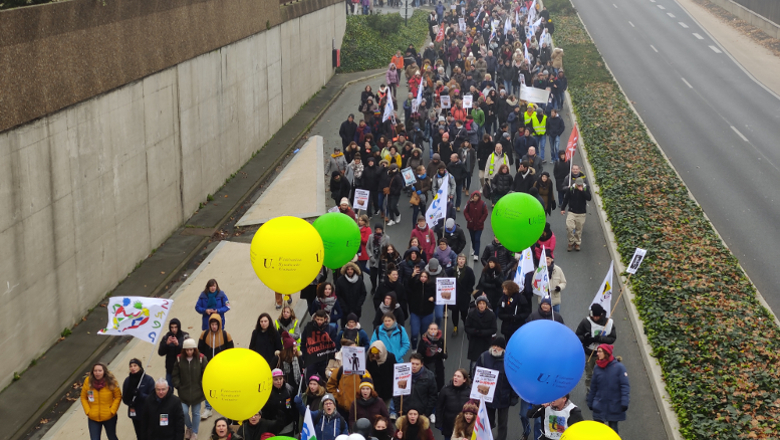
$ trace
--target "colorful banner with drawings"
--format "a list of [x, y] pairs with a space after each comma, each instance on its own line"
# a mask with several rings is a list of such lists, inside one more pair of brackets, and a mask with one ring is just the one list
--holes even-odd
[[160, 335], [167, 331], [165, 324], [169, 312], [174, 301], [168, 299], [141, 297], [111, 297], [107, 306], [108, 314], [108, 323], [105, 329], [98, 331], [98, 334], [123, 336], [130, 335], [152, 344], [156, 344]]

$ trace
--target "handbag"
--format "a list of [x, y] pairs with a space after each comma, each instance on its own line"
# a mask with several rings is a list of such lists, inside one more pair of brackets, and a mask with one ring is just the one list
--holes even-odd
[[412, 194], [410, 198], [410, 204], [417, 206], [419, 206], [421, 200], [419, 195], [415, 192], [412, 192]]
[[489, 180], [486, 179], [485, 183], [482, 189], [482, 193], [484, 197], [490, 199], [492, 195], [492, 189]]

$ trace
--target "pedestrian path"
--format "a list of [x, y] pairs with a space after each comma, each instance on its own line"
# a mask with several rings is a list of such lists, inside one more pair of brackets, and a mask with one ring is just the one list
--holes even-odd
[[236, 226], [245, 226], [261, 224], [275, 217], [282, 216], [292, 216], [302, 218], [311, 218], [319, 215], [326, 210], [324, 199], [325, 192], [324, 175], [323, 144], [323, 136], [312, 136], [307, 141], [297, 152], [295, 156], [254, 203], [239, 221]]

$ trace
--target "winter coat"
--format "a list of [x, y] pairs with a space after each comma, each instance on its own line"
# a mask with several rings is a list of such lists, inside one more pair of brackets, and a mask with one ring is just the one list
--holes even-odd
[[[612, 323], [612, 328], [609, 334], [602, 333], [594, 338], [592, 334], [591, 318], [584, 318], [578, 326], [575, 332], [583, 345], [586, 356], [590, 356], [593, 351], [589, 347], [592, 343], [601, 344], [608, 344], [613, 345], [617, 338], [616, 331], [616, 327], [614, 321]], [[601, 322], [607, 322], [606, 316], [603, 316]], [[596, 356], [594, 352], [592, 356]]]
[[[400, 304], [396, 304], [396, 308], [392, 312], [396, 320], [396, 322], [403, 326], [405, 323], [406, 316], [406, 312], [402, 309]], [[382, 325], [385, 312], [382, 312], [381, 305], [377, 308], [375, 317], [372, 323], [373, 323], [374, 329]]]
[[554, 233], [551, 233], [547, 239], [543, 239], [544, 233], [537, 242], [537, 243], [532, 246], [533, 249], [535, 265], [538, 265], [538, 262], [541, 256], [542, 248], [546, 251], [548, 250], [552, 251], [552, 256], [554, 260], [554, 251], [556, 244], [557, 239]]
[[497, 310], [499, 304], [499, 300], [502, 294], [502, 284], [505, 280], [502, 271], [499, 271], [498, 268], [490, 269], [486, 266], [482, 272], [481, 272], [477, 288], [482, 290], [483, 292], [488, 298], [492, 309]]
[[421, 414], [420, 415], [416, 424], [419, 425], [417, 438], [412, 438], [409, 434], [409, 424], [407, 416], [400, 416], [396, 422], [396, 431], [401, 431], [405, 435], [399, 440], [434, 440], [433, 433], [430, 428], [430, 423], [429, 418]]
[[189, 362], [185, 356], [182, 360], [181, 354], [177, 359], [173, 371], [172, 378], [174, 389], [175, 387], [182, 402], [188, 405], [193, 405], [201, 403], [206, 399], [202, 384], [202, 380], [208, 361], [204, 354], [200, 353], [198, 358], [194, 358]]
[[445, 439], [449, 439], [452, 434], [453, 429], [457, 415], [461, 412], [463, 406], [470, 398], [470, 389], [472, 388], [465, 383], [457, 388], [451, 381], [440, 390], [436, 407], [438, 416], [436, 420], [435, 426], [440, 429], [445, 436]]
[[[145, 410], [142, 420], [142, 431], [146, 439], [163, 440], [183, 440], [184, 436], [185, 420], [181, 400], [170, 391], [166, 396], [161, 399], [157, 397], [156, 393], [151, 394], [147, 399], [145, 405]], [[167, 415], [167, 421], [163, 422], [163, 415]]]
[[[549, 284], [549, 288], [551, 295], [551, 303], [553, 306], [561, 304], [561, 291], [565, 289], [567, 284], [565, 276], [561, 268], [556, 265], [553, 265], [551, 272], [548, 266], [549, 278], [550, 276]], [[560, 290], [555, 289], [560, 286]]]
[[379, 245], [375, 245], [375, 234], [371, 234], [368, 241], [366, 245], [366, 249], [368, 253], [369, 257], [369, 268], [379, 268], [379, 264], [381, 256], [382, 249], [387, 246], [390, 242], [389, 236], [383, 232], [381, 239], [379, 241]]
[[[336, 324], [340, 320], [345, 316], [342, 309], [341, 304], [341, 299], [337, 297], [336, 301], [331, 309], [329, 317], [329, 322]], [[312, 317], [316, 312], [316, 311], [321, 309], [325, 309], [325, 304], [320, 301], [319, 297], [316, 297], [312, 303], [309, 308], [309, 313]]]
[[498, 357], [492, 355], [488, 350], [481, 354], [475, 366], [499, 371], [499, 375], [492, 403], [486, 403], [487, 408], [508, 408], [517, 402], [518, 396], [510, 385], [505, 372], [504, 358], [504, 354]]
[[452, 276], [456, 278], [456, 304], [459, 310], [467, 310], [470, 302], [476, 279], [472, 268], [465, 264], [463, 268], [459, 268], [456, 266], [451, 270]]
[[353, 140], [358, 127], [355, 122], [349, 122], [349, 120], [345, 120], [341, 125], [339, 131], [339, 135], [342, 140], [342, 144], [345, 148]]
[[366, 372], [365, 375], [358, 375], [344, 374], [343, 366], [333, 370], [326, 385], [327, 391], [335, 397], [338, 407], [347, 413], [355, 400], [359, 385], [364, 378], [371, 378], [370, 373]]
[[263, 419], [275, 420], [278, 427], [282, 428], [293, 422], [298, 420], [298, 413], [294, 405], [293, 399], [296, 395], [296, 391], [289, 383], [284, 383], [281, 388], [271, 387], [270, 395], [262, 410]]
[[367, 226], [360, 227], [361, 243], [360, 247], [358, 251], [358, 261], [368, 262], [369, 258], [369, 255], [367, 251], [367, 245], [368, 241], [372, 234], [371, 226]]
[[336, 343], [337, 349], [341, 349], [341, 343], [342, 338], [350, 339], [355, 342], [357, 346], [362, 347], [368, 348], [370, 339], [365, 331], [361, 328], [360, 323], [357, 323], [356, 327], [352, 329], [349, 329], [345, 327], [341, 329], [337, 335], [336, 339]]
[[436, 246], [436, 237], [432, 229], [426, 224], [425, 229], [420, 229], [419, 227], [415, 226], [412, 230], [410, 238], [417, 238], [422, 250], [424, 251], [427, 256], [432, 256], [435, 250]]
[[428, 282], [422, 283], [418, 274], [417, 276], [411, 277], [407, 280], [407, 285], [409, 304], [409, 312], [421, 317], [427, 316], [433, 313], [435, 306], [435, 300], [436, 290], [435, 283], [430, 280]]
[[[195, 310], [202, 315], [202, 331], [208, 330], [208, 323], [211, 316], [207, 316], [206, 311], [207, 310], [208, 298], [206, 292], [201, 292], [195, 307]], [[223, 329], [225, 326], [225, 313], [230, 310], [230, 304], [225, 292], [220, 290], [216, 296], [216, 309], [221, 318], [221, 325]]]
[[565, 124], [562, 118], [559, 116], [551, 117], [553, 116], [547, 116], [546, 131], [547, 136], [553, 138], [562, 135], [565, 129]]
[[[435, 375], [432, 371], [423, 366], [416, 378], [414, 372], [412, 375], [411, 394], [404, 396], [404, 406], [407, 408], [417, 408], [421, 416], [430, 416], [436, 406], [438, 391]], [[395, 409], [400, 408], [400, 396], [394, 397]]]
[[[176, 318], [172, 318], [169, 323], [169, 331], [160, 340], [158, 351], [158, 356], [165, 356], [165, 365], [166, 373], [170, 374], [172, 371], [174, 363], [178, 354], [181, 352], [184, 340], [189, 339], [189, 334], [183, 331], [180, 320]], [[178, 342], [178, 344], [168, 344], [168, 338], [171, 336], [175, 336]], [[178, 331], [176, 335], [173, 334], [170, 330], [171, 323], [178, 326]]]
[[396, 359], [402, 359], [408, 351], [410, 347], [410, 340], [404, 327], [396, 323], [395, 327], [389, 331], [385, 330], [384, 325], [377, 327], [372, 334], [371, 342], [372, 344], [377, 341], [381, 341], [385, 346], [388, 352], [393, 354]]
[[[568, 161], [564, 161], [558, 160], [554, 165], [553, 174], [555, 178], [557, 191], [562, 191], [566, 189], [568, 185], [568, 177], [569, 173], [570, 165]], [[563, 199], [558, 202], [562, 203]]]
[[421, 203], [427, 204], [431, 200], [431, 196], [430, 192], [432, 188], [432, 182], [430, 178], [426, 173], [422, 179], [419, 175], [415, 175], [416, 181], [412, 188], [413, 190], [418, 192], [418, 195], [422, 198]]
[[[413, 246], [404, 252], [404, 257], [398, 268], [400, 272], [399, 276], [405, 283], [412, 277], [415, 267], [419, 268], [422, 272], [425, 266], [425, 261], [422, 256], [421, 250], [415, 246]], [[411, 260], [411, 252], [416, 252], [418, 256], [417, 260]]]
[[263, 331], [256, 328], [252, 332], [250, 342], [248, 348], [256, 352], [261, 355], [272, 369], [277, 367], [278, 362], [278, 356], [274, 353], [277, 351], [281, 351], [283, 348], [281, 341], [281, 336], [275, 330], [271, 330], [269, 325], [269, 329]]
[[572, 186], [564, 191], [564, 198], [561, 204], [561, 211], [565, 211], [567, 206], [568, 206], [570, 212], [577, 214], [582, 214], [586, 213], [587, 201], [590, 201], [592, 197], [589, 189], [587, 185], [585, 185], [582, 191], [576, 188], [573, 182]]
[[[209, 330], [203, 331], [198, 341], [198, 348], [199, 352], [205, 355], [207, 359], [211, 359], [218, 354], [223, 351], [234, 347], [234, 343], [229, 333], [223, 330], [221, 324], [216, 333], [213, 333]], [[219, 322], [219, 318], [216, 313], [211, 316], [210, 321], [214, 321]]]
[[563, 49], [559, 48], [554, 48], [551, 56], [552, 64], [553, 68], [557, 69], [561, 69], [562, 67], [562, 60], [564, 52]]
[[307, 346], [310, 339], [314, 341], [312, 334], [316, 331], [321, 332], [325, 332], [335, 345], [337, 332], [335, 327], [326, 322], [321, 326], [317, 325], [316, 321], [310, 320], [305, 327], [302, 336], [302, 352], [310, 356], [316, 356], [317, 360], [316, 362], [326, 362], [333, 358], [333, 354], [326, 351], [322, 351], [316, 346], [312, 348], [317, 350], [307, 354]]
[[[441, 234], [441, 238], [446, 238], [450, 247], [456, 256], [462, 252], [465, 248], [467, 244], [466, 238], [465, 234], [463, 230], [460, 226], [456, 224], [454, 230], [450, 231], [446, 230], [446, 227], [442, 229], [443, 233]], [[452, 263], [453, 266], [458, 263], [455, 259]]]
[[[325, 171], [325, 176], [332, 175], [333, 172], [338, 172], [342, 173], [346, 170], [347, 162], [345, 156], [341, 153], [335, 153], [330, 155]], [[355, 139], [356, 143], [361, 133], [361, 129], [359, 127], [355, 134]], [[363, 143], [359, 143], [360, 146]]]
[[462, 160], [458, 160], [458, 162], [450, 162], [447, 168], [448, 172], [452, 175], [456, 182], [463, 182], [470, 175], [466, 168], [465, 164]]
[[[89, 419], [94, 421], [101, 422], [107, 421], [116, 416], [122, 398], [120, 387], [117, 383], [112, 391], [108, 384], [99, 390], [91, 388], [89, 376], [84, 381], [81, 391], [80, 399], [84, 410]], [[93, 402], [89, 398], [91, 392]], [[108, 382], [108, 377], [104, 377], [105, 381]]]
[[488, 261], [490, 257], [495, 257], [503, 270], [505, 270], [511, 266], [515, 261], [513, 253], [507, 249], [501, 244], [493, 240], [484, 250], [481, 257], [481, 262], [483, 266], [487, 265]]
[[362, 176], [361, 189], [365, 189], [369, 190], [373, 194], [377, 194], [378, 187], [379, 183], [379, 176], [383, 169], [377, 165], [371, 166], [366, 165], [363, 172]]
[[443, 179], [448, 177], [448, 192], [447, 196], [450, 198], [454, 198], [456, 189], [455, 184], [455, 180], [452, 174], [446, 172], [445, 176], [441, 176], [437, 173], [432, 176], [432, 190], [433, 194], [436, 194], [443, 184]]
[[[335, 289], [342, 311], [344, 317], [348, 316], [350, 313], [354, 313], [359, 318], [361, 317], [362, 307], [366, 297], [367, 293], [362, 272], [356, 264], [350, 262], [341, 268], [341, 275], [335, 282]], [[346, 267], [352, 267], [354, 271], [354, 275], [355, 281], [353, 282], [346, 276]]]
[[130, 377], [126, 378], [122, 387], [122, 400], [128, 407], [128, 417], [133, 418], [130, 414], [130, 408], [134, 409], [136, 419], [140, 420], [143, 415], [146, 399], [150, 395], [155, 393], [155, 382], [152, 377], [139, 371], [137, 374], [143, 374], [143, 375], [139, 382], [138, 386], [130, 386]]
[[465, 330], [469, 340], [469, 344], [467, 357], [469, 360], [476, 361], [482, 353], [489, 349], [491, 344], [493, 335], [497, 333], [497, 327], [496, 316], [493, 311], [488, 308], [482, 313], [475, 307], [468, 313], [465, 324]]
[[547, 312], [542, 311], [541, 304], [535, 311], [531, 313], [526, 322], [527, 323], [537, 320], [547, 319], [556, 321], [562, 324], [565, 324], [561, 314], [553, 311]]
[[512, 175], [509, 173], [497, 173], [491, 182], [492, 186], [492, 191], [493, 199], [496, 200], [505, 195], [512, 189], [513, 179]]
[[[478, 191], [473, 191], [471, 196], [463, 211], [464, 216], [467, 221], [467, 229], [471, 231], [479, 231], [484, 230], [484, 223], [488, 215], [488, 209], [486, 204], [482, 199], [481, 193]], [[472, 201], [470, 200], [476, 195], [480, 198], [476, 201]], [[479, 249], [475, 249], [474, 252], [478, 253]]]
[[378, 361], [371, 360], [367, 354], [366, 370], [370, 373], [374, 381], [374, 386], [380, 398], [387, 400], [392, 397], [393, 389], [394, 366], [397, 362], [393, 353], [388, 352], [383, 342], [379, 341], [375, 341], [370, 344], [372, 348], [376, 347], [380, 353]]
[[555, 203], [555, 196], [552, 181], [548, 178], [547, 182], [545, 183], [540, 179], [533, 183], [533, 187], [538, 189], [539, 196], [542, 200], [544, 209], [547, 214], [550, 214], [553, 208], [553, 204]]
[[390, 67], [391, 66], [395, 66], [391, 64], [388, 68], [385, 75], [385, 81], [388, 86], [393, 85], [398, 85], [400, 82], [399, 78], [398, 69]]
[[332, 176], [330, 182], [329, 186], [331, 193], [331, 198], [339, 204], [340, 199], [345, 197], [349, 197], [350, 187], [349, 182], [346, 177], [341, 176], [341, 177], [336, 176]]
[[605, 368], [595, 367], [593, 373], [590, 390], [587, 396], [587, 406], [592, 409], [594, 421], [626, 421], [626, 409], [630, 402], [630, 386], [627, 372], [625, 366], [617, 360], [612, 360]]
[[389, 412], [386, 404], [380, 397], [371, 397], [368, 399], [359, 398], [350, 406], [348, 419], [350, 424], [350, 428], [353, 428], [356, 420], [363, 418], [370, 420], [374, 420], [377, 415], [381, 415], [384, 417], [389, 419]]
[[530, 147], [538, 148], [538, 143], [534, 137], [529, 135], [529, 136], [522, 135], [516, 137], [513, 143], [513, 147], [514, 155], [518, 160], [527, 154]]
[[501, 298], [498, 314], [499, 318], [502, 320], [501, 333], [505, 336], [507, 340], [526, 322], [532, 311], [531, 294], [522, 291], [515, 294], [511, 297], [505, 294]]

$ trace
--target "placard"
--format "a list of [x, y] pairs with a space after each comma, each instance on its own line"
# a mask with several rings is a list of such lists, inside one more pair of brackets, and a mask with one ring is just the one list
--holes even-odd
[[459, 18], [459, 30], [462, 32], [466, 32], [467, 30], [465, 20], [464, 18]]
[[647, 251], [640, 248], [636, 248], [635, 252], [628, 267], [625, 271], [630, 274], [635, 274], [639, 268], [645, 256]]
[[450, 5], [451, 10], [456, 10], [457, 6], [456, 4], [451, 4], [453, 5]]
[[473, 107], [473, 95], [469, 94], [467, 94], [463, 96], [463, 108], [469, 109]]
[[339, 206], [333, 206], [335, 207], [331, 208], [327, 211], [328, 213], [339, 212]]
[[355, 346], [343, 346], [341, 350], [342, 358], [343, 372], [346, 374], [358, 374], [362, 375], [365, 374], [366, 358], [365, 351], [365, 347]]
[[412, 363], [396, 363], [394, 366], [393, 396], [411, 395], [412, 377]]
[[532, 87], [521, 86], [520, 99], [527, 102], [538, 103], [547, 103], [550, 95], [550, 91], [548, 90], [539, 89]]
[[436, 305], [456, 305], [456, 278], [436, 278]]
[[401, 170], [402, 176], [404, 180], [405, 184], [405, 186], [409, 186], [414, 184], [415, 182], [416, 184], [416, 178], [414, 174], [414, 172], [411, 167], [408, 167]]
[[353, 205], [354, 208], [360, 210], [368, 210], [368, 201], [370, 194], [370, 190], [359, 189], [355, 189]]
[[443, 109], [447, 109], [451, 108], [451, 103], [450, 96], [448, 95], [441, 95], [440, 98], [441, 106]]
[[484, 401], [489, 403], [493, 401], [494, 396], [497, 383], [500, 372], [497, 370], [493, 370], [480, 367], [475, 367], [475, 375], [471, 390], [470, 399], [484, 399]]

